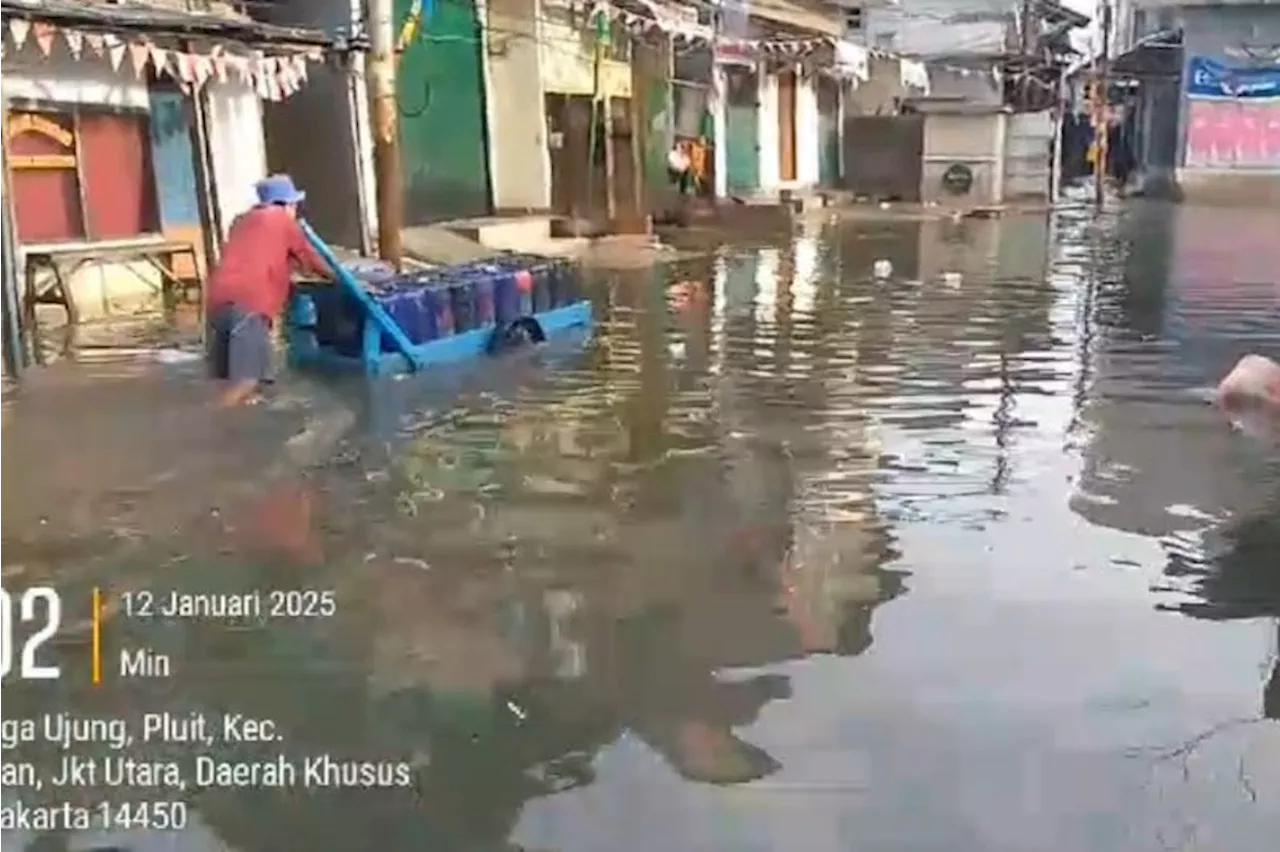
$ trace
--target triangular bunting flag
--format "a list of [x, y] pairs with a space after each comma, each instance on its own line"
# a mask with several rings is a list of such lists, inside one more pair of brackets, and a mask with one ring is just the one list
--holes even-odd
[[253, 61], [253, 70], [255, 90], [259, 98], [266, 100], [271, 100], [271, 83], [274, 78], [274, 60], [264, 58], [259, 54]]
[[9, 21], [10, 33], [14, 43], [15, 49], [20, 50], [24, 45], [30, 31], [30, 22], [25, 19], [14, 18]]
[[298, 79], [293, 74], [293, 59], [280, 59], [279, 64], [280, 72], [279, 76], [280, 86], [280, 92], [284, 97], [288, 97], [298, 90]]
[[99, 57], [103, 56], [104, 50], [104, 38], [102, 34], [90, 32], [84, 34], [84, 39], [91, 52]]
[[149, 54], [149, 45], [142, 42], [132, 42], [128, 44], [128, 50], [135, 76], [141, 77], [146, 66]]
[[69, 51], [73, 58], [78, 60], [82, 54], [83, 38], [84, 34], [78, 30], [72, 29], [64, 29], [63, 34]]
[[225, 84], [228, 80], [228, 58], [223, 54], [219, 48], [215, 48], [215, 52], [210, 56], [212, 65], [213, 73], [218, 82]]
[[193, 57], [189, 54], [174, 51], [173, 56], [177, 78], [184, 83], [191, 83], [194, 79], [194, 74]]
[[54, 36], [56, 31], [54, 25], [43, 22], [36, 22], [32, 24], [32, 30], [36, 42], [43, 56], [49, 56], [52, 46]]
[[103, 34], [103, 41], [106, 46], [110, 64], [113, 71], [118, 71], [122, 64], [126, 50], [126, 46], [115, 34]]
[[212, 77], [214, 72], [212, 59], [210, 57], [201, 55], [196, 55], [192, 57], [194, 79], [197, 86], [202, 86]]
[[169, 52], [164, 49], [152, 45], [150, 48], [150, 57], [156, 73], [159, 74], [167, 73], [171, 70], [169, 66]]

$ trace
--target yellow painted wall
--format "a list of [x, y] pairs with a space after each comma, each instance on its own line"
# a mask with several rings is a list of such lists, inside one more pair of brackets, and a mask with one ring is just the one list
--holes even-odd
[[[541, 74], [545, 91], [549, 93], [580, 95], [591, 95], [594, 91], [593, 58], [588, 39], [569, 25], [543, 18], [540, 22]], [[612, 97], [629, 97], [631, 88], [631, 72], [629, 63], [612, 60], [603, 60], [600, 71], [600, 93]]]

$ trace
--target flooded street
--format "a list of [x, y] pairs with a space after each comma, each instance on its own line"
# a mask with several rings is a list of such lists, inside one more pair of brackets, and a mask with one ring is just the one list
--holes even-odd
[[[595, 337], [465, 374], [365, 385], [279, 381], [268, 406], [225, 414], [203, 408], [197, 365], [155, 368], [93, 385], [26, 390], [5, 404], [5, 588], [57, 582], [78, 630], [57, 642], [67, 679], [5, 687], [6, 712], [238, 712], [275, 719], [290, 754], [410, 761], [415, 784], [396, 790], [191, 789], [191, 846], [115, 846], [276, 852], [388, 850], [943, 852], [1261, 850], [1280, 824], [1280, 432], [1232, 429], [1206, 395], [1243, 353], [1280, 357], [1280, 215], [1139, 203], [1098, 220], [1086, 209], [995, 221], [838, 223], [598, 282]], [[223, 622], [126, 617], [119, 596], [136, 590], [240, 593], [271, 588], [334, 591], [336, 614]], [[144, 645], [173, 659], [172, 677], [88, 683], [86, 622], [91, 588], [106, 588], [113, 616], [102, 630], [107, 656]], [[52, 751], [6, 747], [6, 760], [54, 761]], [[878, 259], [892, 262], [888, 281], [872, 275]]]

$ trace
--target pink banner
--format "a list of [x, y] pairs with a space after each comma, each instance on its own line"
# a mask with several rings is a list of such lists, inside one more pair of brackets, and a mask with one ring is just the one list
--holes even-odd
[[1188, 103], [1186, 165], [1193, 167], [1259, 166], [1272, 167], [1280, 166], [1280, 101], [1266, 102], [1191, 98]]

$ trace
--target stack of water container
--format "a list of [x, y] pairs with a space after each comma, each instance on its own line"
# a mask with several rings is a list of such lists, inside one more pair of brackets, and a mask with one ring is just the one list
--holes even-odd
[[[534, 255], [511, 255], [444, 268], [365, 280], [369, 293], [394, 320], [413, 344], [418, 345], [478, 329], [486, 329], [575, 303], [582, 298], [580, 277], [575, 267], [566, 261]], [[345, 356], [358, 358], [362, 349], [363, 310], [354, 296], [338, 288], [315, 289], [315, 331], [317, 344]], [[382, 348], [385, 353], [396, 350], [391, 338], [383, 333]]]

